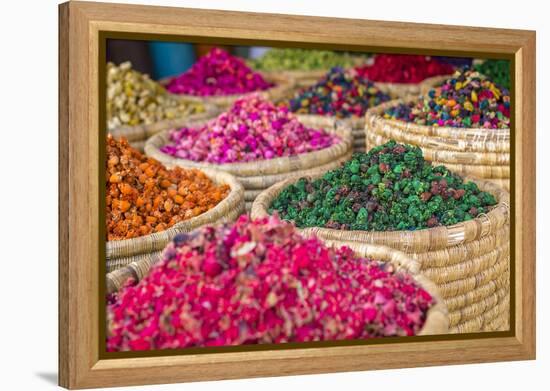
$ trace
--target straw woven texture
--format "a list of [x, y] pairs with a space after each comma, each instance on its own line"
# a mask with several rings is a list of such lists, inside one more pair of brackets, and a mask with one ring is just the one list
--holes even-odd
[[[287, 75], [283, 73], [277, 74], [265, 74], [263, 75], [266, 81], [274, 84], [274, 86], [266, 90], [260, 91], [256, 91], [243, 94], [237, 94], [218, 96], [199, 96], [180, 94], [176, 95], [188, 101], [200, 102], [204, 104], [211, 104], [223, 109], [226, 108], [242, 97], [253, 94], [258, 94], [272, 101], [277, 101], [288, 95], [288, 91], [294, 87], [295, 83], [294, 79], [289, 79]], [[172, 78], [158, 80], [161, 85], [166, 86]]]
[[[405, 252], [418, 261], [420, 265], [420, 271], [437, 284], [440, 292], [447, 304], [449, 310], [451, 332], [464, 332], [490, 330], [492, 326], [497, 324], [506, 325], [509, 314], [509, 305], [504, 297], [509, 295], [509, 269], [510, 265], [509, 250], [509, 193], [492, 182], [474, 180], [481, 189], [494, 194], [499, 203], [491, 211], [472, 220], [454, 225], [414, 231], [344, 231], [317, 227], [300, 229], [305, 234], [313, 234], [324, 240], [343, 243], [352, 242], [383, 245]], [[297, 181], [297, 177], [276, 184], [256, 197], [251, 210], [252, 218], [264, 216], [275, 197], [287, 186]], [[322, 176], [321, 172], [311, 177]]]
[[347, 126], [351, 129], [353, 140], [353, 152], [365, 152], [366, 141], [365, 140], [365, 130], [364, 132], [365, 125], [365, 121], [364, 117], [349, 117], [351, 118], [339, 119], [336, 121], [341, 121]]
[[[425, 323], [418, 335], [430, 335], [447, 334], [449, 326], [449, 320], [448, 311], [444, 301], [441, 297], [435, 284], [423, 275], [419, 273], [419, 263], [406, 254], [402, 252], [383, 246], [351, 242], [347, 244], [354, 252], [357, 256], [364, 257], [390, 263], [395, 266], [396, 271], [410, 274], [418, 284], [434, 298], [436, 304], [429, 309]], [[141, 259], [130, 264], [107, 275], [107, 293], [113, 293], [119, 290], [129, 278], [139, 281], [146, 276], [152, 266], [161, 259], [162, 251], [156, 253], [154, 258]], [[327, 245], [338, 246], [343, 245], [340, 243], [327, 241]]]
[[440, 75], [438, 76], [434, 76], [426, 79], [419, 84], [420, 88], [419, 95], [426, 95], [429, 91], [435, 87], [442, 85], [447, 79], [452, 78], [453, 75]]
[[133, 148], [137, 150], [142, 153], [144, 153], [144, 149], [146, 141], [147, 140], [142, 140], [144, 141], [139, 141], [129, 142], [129, 145]]
[[202, 214], [181, 222], [163, 231], [143, 236], [137, 238], [114, 241], [108, 241], [106, 250], [107, 270], [109, 272], [138, 260], [153, 258], [155, 252], [162, 250], [169, 241], [177, 234], [183, 232], [188, 232], [201, 226], [214, 223], [220, 221], [230, 221], [236, 219], [244, 210], [244, 190], [242, 186], [234, 177], [227, 173], [204, 169], [204, 173], [216, 184], [226, 184], [230, 186], [230, 191], [226, 198], [221, 201], [216, 206]]
[[396, 83], [374, 82], [374, 83], [377, 88], [391, 97], [395, 99], [400, 98], [407, 98], [412, 96], [416, 96], [420, 95], [422, 91], [427, 90], [440, 83], [452, 75], [445, 75], [443, 76], [439, 76], [428, 78], [423, 81], [419, 83]]
[[369, 110], [365, 117], [366, 150], [368, 150], [375, 146], [383, 144], [390, 140], [417, 146], [421, 148], [426, 159], [434, 163], [443, 165], [458, 174], [485, 179], [498, 179], [497, 183], [509, 190], [510, 164], [510, 129], [498, 129], [494, 130], [423, 126], [403, 121], [384, 119], [381, 115], [386, 109], [402, 102], [402, 99], [385, 103]]
[[319, 81], [328, 71], [328, 70], [314, 70], [310, 71], [288, 70], [276, 72], [265, 72], [266, 76], [273, 77], [278, 74], [282, 74], [289, 80], [294, 80], [294, 87], [302, 88], [309, 87], [313, 85]]
[[[241, 182], [245, 190], [245, 201], [252, 201], [259, 192], [281, 181], [299, 174], [304, 175], [309, 175], [320, 169], [329, 170], [337, 167], [351, 156], [353, 143], [351, 132], [348, 125], [329, 117], [309, 115], [299, 115], [298, 117], [302, 123], [309, 127], [316, 128], [322, 128], [329, 132], [337, 134], [340, 138], [339, 142], [327, 148], [320, 150], [288, 157], [281, 157], [267, 160], [239, 163], [217, 164], [194, 161], [176, 158], [161, 152], [160, 148], [169, 142], [169, 132], [165, 131], [158, 134], [149, 139], [145, 146], [145, 153], [169, 166], [177, 166], [214, 169], [231, 173]], [[200, 126], [201, 122], [189, 124], [187, 126]]]
[[[211, 104], [203, 103], [205, 111], [200, 113], [194, 114], [188, 116], [160, 121], [148, 125], [144, 124], [135, 126], [122, 126], [107, 132], [117, 139], [124, 137], [131, 144], [135, 142], [145, 142], [147, 139], [163, 130], [179, 127], [186, 123], [206, 119], [212, 118], [219, 114], [220, 109]], [[178, 96], [177, 99], [186, 101], [186, 100]]]

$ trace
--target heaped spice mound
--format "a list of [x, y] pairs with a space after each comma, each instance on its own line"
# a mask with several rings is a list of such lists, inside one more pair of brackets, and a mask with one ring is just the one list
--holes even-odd
[[308, 128], [284, 107], [278, 107], [256, 94], [238, 99], [229, 110], [202, 126], [193, 128], [182, 128], [171, 131], [169, 144], [160, 148], [163, 153], [183, 159], [221, 164], [225, 163], [244, 162], [301, 154], [326, 148], [340, 140], [337, 136], [326, 132], [325, 130]]
[[266, 90], [274, 85], [268, 82], [258, 73], [251, 70], [242, 59], [232, 56], [227, 52], [219, 48], [214, 48], [206, 55], [202, 57], [187, 71], [179, 76], [172, 79], [167, 86], [168, 91], [175, 94], [183, 94], [199, 96], [220, 96], [236, 94], [242, 94], [255, 91]]
[[124, 287], [107, 308], [108, 326], [107, 349], [113, 351], [167, 349], [190, 347], [351, 339], [362, 339], [387, 336], [407, 336], [417, 334], [426, 320], [427, 312], [435, 302], [429, 293], [416, 284], [410, 275], [394, 272], [393, 266], [368, 259], [356, 258], [350, 248], [330, 249], [316, 238], [304, 239], [291, 224], [282, 222], [274, 216], [253, 221], [243, 214], [234, 225], [202, 228], [190, 234], [179, 234], [165, 249], [163, 258], [138, 285]]
[[194, 114], [204, 112], [204, 106], [199, 103], [190, 103], [181, 101], [169, 95], [163, 87], [148, 76], [132, 69], [131, 63], [127, 61], [118, 65], [108, 62], [107, 67], [107, 129], [112, 130], [123, 125], [134, 126], [142, 124], [146, 125], [169, 119], [182, 118]]
[[452, 65], [442, 62], [433, 57], [417, 55], [406, 55], [380, 54], [375, 56], [373, 64], [357, 67], [356, 70], [359, 74], [373, 81], [379, 82], [394, 83], [417, 84], [430, 77], [441, 75], [448, 75], [453, 73], [454, 69]]
[[420, 125], [457, 127], [462, 128], [484, 128], [488, 129], [509, 128], [510, 124], [510, 96], [508, 90], [499, 87], [485, 76], [476, 71], [467, 70], [458, 71], [441, 85], [430, 90], [426, 96], [422, 96], [418, 101], [397, 105], [386, 110], [384, 118], [402, 120]]
[[444, 225], [450, 225], [475, 218], [478, 214], [487, 212], [491, 206], [497, 204], [494, 195], [480, 191], [475, 182], [466, 182], [442, 166], [433, 167], [430, 162], [424, 160], [420, 148], [390, 141], [367, 152], [354, 154], [352, 159], [338, 169], [328, 172], [322, 177], [314, 180], [303, 178], [283, 190], [269, 207], [271, 212], [277, 211], [283, 219], [294, 221], [297, 227], [321, 227], [346, 230], [388, 231], [395, 230], [413, 230]]
[[359, 117], [363, 116], [368, 109], [391, 99], [389, 96], [382, 92], [371, 82], [367, 79], [359, 75], [352, 70], [345, 70], [341, 68], [333, 68], [316, 84], [297, 93], [295, 97], [289, 100], [288, 105], [291, 111], [300, 114], [310, 114], [334, 116], [338, 118]]
[[350, 67], [357, 64], [358, 59], [366, 56], [359, 56], [344, 52], [339, 52], [324, 50], [301, 49], [283, 48], [275, 48], [268, 51], [260, 57], [249, 62], [255, 69], [265, 71], [296, 70], [300, 71], [325, 70], [338, 66], [343, 67]]
[[492, 80], [498, 85], [504, 88], [509, 89], [511, 84], [511, 77], [510, 60], [487, 60], [482, 63], [475, 66], [475, 70], [485, 75]]
[[177, 223], [199, 215], [214, 207], [230, 193], [227, 185], [216, 186], [201, 170], [176, 168], [170, 170], [154, 159], [148, 158], [129, 146], [126, 140], [117, 141], [110, 134], [107, 140], [106, 205], [107, 237], [108, 241], [134, 238], [167, 229]]

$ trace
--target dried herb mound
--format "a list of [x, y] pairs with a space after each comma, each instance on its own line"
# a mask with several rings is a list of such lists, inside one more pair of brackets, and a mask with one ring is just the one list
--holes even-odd
[[396, 273], [392, 265], [356, 257], [349, 248], [331, 249], [315, 238], [307, 239], [298, 234], [293, 226], [273, 216], [252, 221], [244, 214], [232, 225], [202, 228], [190, 234], [179, 234], [165, 249], [163, 258], [138, 285], [128, 284], [111, 300], [107, 310], [108, 325], [107, 350], [114, 351], [184, 348], [185, 347], [316, 341], [416, 335], [424, 324], [429, 310], [435, 300], [407, 274]]
[[462, 70], [455, 73], [452, 78], [447, 79], [442, 85], [432, 88], [427, 94], [416, 101], [401, 104], [387, 109], [384, 114], [385, 119], [396, 119], [415, 123], [419, 125], [456, 127], [461, 128], [482, 128], [489, 129], [510, 128], [510, 96], [508, 90], [500, 87], [484, 75], [472, 70]]
[[146, 125], [165, 120], [184, 117], [205, 111], [204, 105], [197, 103], [185, 102], [169, 95], [162, 86], [147, 75], [134, 70], [130, 62], [124, 62], [117, 66], [110, 62], [107, 65], [107, 100], [106, 104], [107, 116], [107, 129], [112, 130], [121, 126], [134, 126], [142, 124]]
[[282, 191], [270, 206], [270, 212], [277, 211], [283, 219], [294, 221], [297, 227], [324, 227], [333, 229], [378, 231], [411, 230], [454, 224], [475, 218], [478, 214], [487, 212], [496, 202], [495, 197], [489, 193], [480, 191], [475, 182], [466, 182], [443, 166], [432, 166], [430, 162], [424, 160], [420, 148], [391, 141], [383, 145], [375, 147], [367, 153], [357, 153], [338, 169], [328, 172], [318, 179], [302, 178]]
[[359, 75], [353, 70], [346, 70], [336, 67], [330, 70], [323, 78], [314, 85], [299, 92], [291, 99], [287, 103], [289, 107], [290, 111], [300, 114], [310, 114], [334, 116], [338, 118], [359, 117], [364, 115], [368, 109], [391, 99], [389, 96], [381, 91], [371, 82], [366, 78]]
[[337, 66], [346, 67], [350, 67], [354, 65], [362, 58], [366, 58], [366, 55], [353, 55], [349, 53], [324, 50], [301, 49], [283, 48], [275, 48], [268, 51], [260, 57], [249, 62], [254, 69], [265, 71], [296, 70], [302, 71], [317, 70], [325, 70]]
[[216, 185], [201, 170], [180, 168], [168, 169], [155, 159], [149, 158], [129, 146], [125, 139], [118, 141], [109, 135], [107, 141], [106, 184], [106, 207], [107, 241], [129, 239], [165, 230], [177, 223], [202, 214], [215, 206], [228, 195], [230, 190], [228, 185]]
[[452, 74], [454, 70], [453, 66], [440, 61], [436, 58], [428, 56], [413, 55], [379, 54], [374, 57], [373, 63], [368, 65], [356, 68], [357, 72], [364, 77], [376, 82], [416, 84], [421, 82], [427, 78], [435, 76]]
[[174, 94], [185, 94], [197, 96], [222, 96], [236, 94], [242, 94], [255, 91], [265, 90], [274, 86], [265, 80], [261, 74], [253, 71], [246, 65], [243, 59], [231, 55], [225, 50], [218, 48], [213, 48], [209, 53], [202, 57], [188, 70], [182, 74], [170, 80], [167, 86], [167, 90]]
[[339, 137], [329, 133], [323, 129], [316, 129], [308, 127], [301, 123], [297, 117], [288, 111], [287, 107], [277, 107], [268, 100], [256, 94], [251, 94], [237, 100], [233, 105], [220, 115], [201, 126], [176, 129], [170, 130], [170, 142], [160, 148], [163, 153], [183, 159], [220, 164], [239, 162], [247, 162], [296, 155], [315, 151], [327, 148], [339, 141]]

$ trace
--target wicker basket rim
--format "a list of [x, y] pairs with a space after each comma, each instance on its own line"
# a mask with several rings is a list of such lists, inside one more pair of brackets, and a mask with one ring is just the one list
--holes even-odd
[[205, 119], [209, 119], [219, 114], [220, 110], [216, 105], [206, 102], [201, 103], [205, 107], [205, 112], [190, 114], [192, 115], [171, 119], [167, 119], [155, 122], [151, 124], [141, 124], [133, 126], [127, 125], [119, 126], [111, 130], [106, 131], [114, 137], [127, 137], [128, 134], [142, 134], [142, 138], [147, 138], [152, 131], [156, 132], [190, 122], [199, 121]]
[[473, 137], [487, 137], [487, 135], [491, 135], [491, 137], [510, 137], [510, 128], [493, 129], [477, 128], [460, 128], [445, 126], [436, 126], [420, 125], [395, 119], [385, 119], [379, 114], [388, 108], [403, 103], [408, 103], [417, 100], [417, 97], [409, 97], [405, 98], [394, 99], [380, 104], [367, 110], [365, 117], [365, 123], [375, 122], [379, 122], [391, 124], [401, 127], [407, 127], [407, 129], [429, 129], [429, 132], [421, 132], [435, 135], [442, 138], [447, 138], [444, 133], [450, 133], [455, 132], [458, 130], [465, 135], [470, 135]]
[[403, 252], [384, 245], [360, 243], [348, 241], [342, 241], [322, 240], [327, 246], [336, 247], [348, 246], [352, 250], [356, 256], [370, 258], [384, 262], [390, 263], [396, 267], [396, 272], [404, 271], [412, 276], [415, 281], [435, 299], [435, 304], [429, 310], [423, 327], [418, 335], [425, 335], [444, 334], [448, 332], [449, 323], [448, 310], [436, 284], [420, 273], [420, 266], [418, 262], [409, 255]]
[[[442, 156], [442, 154], [447, 154], [447, 159], [439, 158], [439, 162], [454, 164], [459, 164], [465, 166], [483, 166], [500, 167], [500, 166], [509, 168], [509, 164], [501, 164], [485, 162], [481, 162], [469, 164], [458, 160], [462, 159], [475, 160], [475, 158], [488, 159], [486, 158], [501, 159], [509, 158], [509, 152], [496, 152], [488, 151], [484, 152], [476, 151], [462, 151], [454, 150], [438, 149], [436, 144], [433, 146], [428, 143], [424, 145], [415, 145], [422, 149], [424, 155], [440, 154], [438, 155]], [[379, 134], [375, 131], [371, 131], [365, 136], [366, 140], [369, 140], [369, 144], [378, 145], [393, 140], [397, 141], [399, 143], [407, 144], [407, 140], [400, 140], [396, 137], [389, 137]], [[456, 161], [449, 160], [451, 155], [453, 156]], [[378, 138], [379, 142], [375, 142]]]
[[[431, 306], [427, 312], [425, 322], [418, 335], [423, 335], [446, 334], [449, 328], [449, 323], [448, 310], [435, 284], [419, 272], [418, 262], [405, 253], [386, 246], [368, 244], [348, 243], [343, 244], [339, 243], [327, 243], [327, 245], [332, 247], [345, 245], [351, 248], [354, 252], [356, 256], [371, 258], [393, 264], [396, 268], [396, 272], [405, 272], [409, 274], [417, 284], [429, 293], [435, 301], [435, 304]], [[122, 284], [118, 279], [118, 275], [122, 276], [126, 279], [132, 275], [139, 275], [143, 273], [147, 273], [153, 265], [149, 259], [144, 259], [125, 266], [124, 270], [121, 269], [113, 271], [106, 276], [107, 284], [112, 292], [117, 291]]]
[[382, 85], [402, 87], [421, 87], [424, 83], [429, 84], [429, 83], [433, 83], [441, 79], [444, 80], [452, 76], [452, 74], [448, 74], [450, 75], [438, 75], [429, 77], [417, 83], [395, 82], [394, 82], [372, 81], [377, 85]]
[[[323, 149], [291, 156], [273, 158], [248, 162], [239, 162], [219, 164], [204, 162], [197, 162], [185, 159], [175, 158], [160, 151], [160, 146], [168, 142], [170, 129], [158, 133], [147, 140], [144, 150], [146, 155], [153, 157], [162, 162], [169, 165], [175, 165], [186, 167], [208, 168], [226, 171], [238, 176], [246, 176], [239, 174], [240, 171], [259, 172], [263, 172], [263, 174], [276, 174], [281, 172], [276, 170], [279, 166], [285, 166], [289, 160], [295, 160], [304, 159], [317, 160], [322, 156], [332, 155], [335, 158], [352, 147], [353, 140], [351, 131], [347, 125], [343, 123], [336, 124], [334, 120], [327, 117], [312, 115], [299, 115], [298, 117], [301, 122], [308, 126], [320, 126], [314, 122], [322, 121], [326, 123], [324, 130], [334, 133], [340, 137], [339, 142]], [[198, 122], [192, 125], [198, 125]], [[203, 123], [207, 121], [200, 121]]]
[[[275, 91], [285, 91], [291, 88], [295, 85], [295, 80], [288, 75], [280, 74], [282, 73], [274, 74], [262, 73], [260, 72], [266, 81], [273, 83], [274, 85], [264, 90], [257, 90], [239, 94], [217, 95], [204, 96], [185, 94], [175, 94], [168, 91], [171, 96], [177, 96], [187, 101], [198, 101], [205, 102], [205, 101], [216, 104], [224, 103], [230, 101], [236, 100], [243, 97], [255, 94], [267, 94], [268, 96]], [[170, 81], [178, 77], [177, 75], [161, 79], [158, 82], [165, 88]]]
[[[337, 233], [347, 232], [348, 233], [371, 233], [374, 235], [384, 235], [388, 237], [402, 238], [404, 234], [410, 242], [425, 241], [424, 232], [430, 232], [430, 237], [464, 238], [467, 237], [466, 232], [473, 230], [478, 231], [485, 221], [491, 222], [491, 218], [498, 221], [502, 216], [504, 221], [508, 221], [509, 211], [509, 193], [505, 190], [497, 185], [490, 182], [470, 177], [463, 177], [464, 180], [475, 182], [478, 186], [482, 187], [497, 197], [497, 204], [486, 214], [482, 214], [471, 220], [462, 222], [449, 226], [441, 226], [430, 228], [421, 229], [413, 231], [406, 230], [386, 231], [372, 231], [350, 230], [344, 231], [321, 227], [312, 227], [296, 228], [302, 232], [307, 233], [326, 234], [326, 237], [330, 237]], [[274, 197], [280, 193], [284, 188], [302, 178], [298, 175], [280, 182], [263, 191], [255, 199], [251, 211], [251, 217], [256, 218], [268, 215], [268, 213], [264, 206], [270, 204]], [[490, 224], [489, 229], [486, 235], [496, 231], [500, 227], [495, 225]], [[321, 171], [314, 174], [308, 175], [308, 177], [314, 179], [322, 176], [325, 172]]]

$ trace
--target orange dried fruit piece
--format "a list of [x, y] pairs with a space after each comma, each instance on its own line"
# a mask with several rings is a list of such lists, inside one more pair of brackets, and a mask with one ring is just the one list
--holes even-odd
[[229, 189], [227, 185], [220, 186], [215, 184], [201, 170], [176, 168], [170, 170], [154, 159], [144, 156], [129, 146], [126, 140], [116, 140], [109, 135], [107, 142], [106, 180], [107, 193], [106, 197], [107, 217], [107, 240], [121, 240], [146, 235], [152, 232], [159, 232], [181, 221], [191, 218], [212, 208], [229, 194]]

